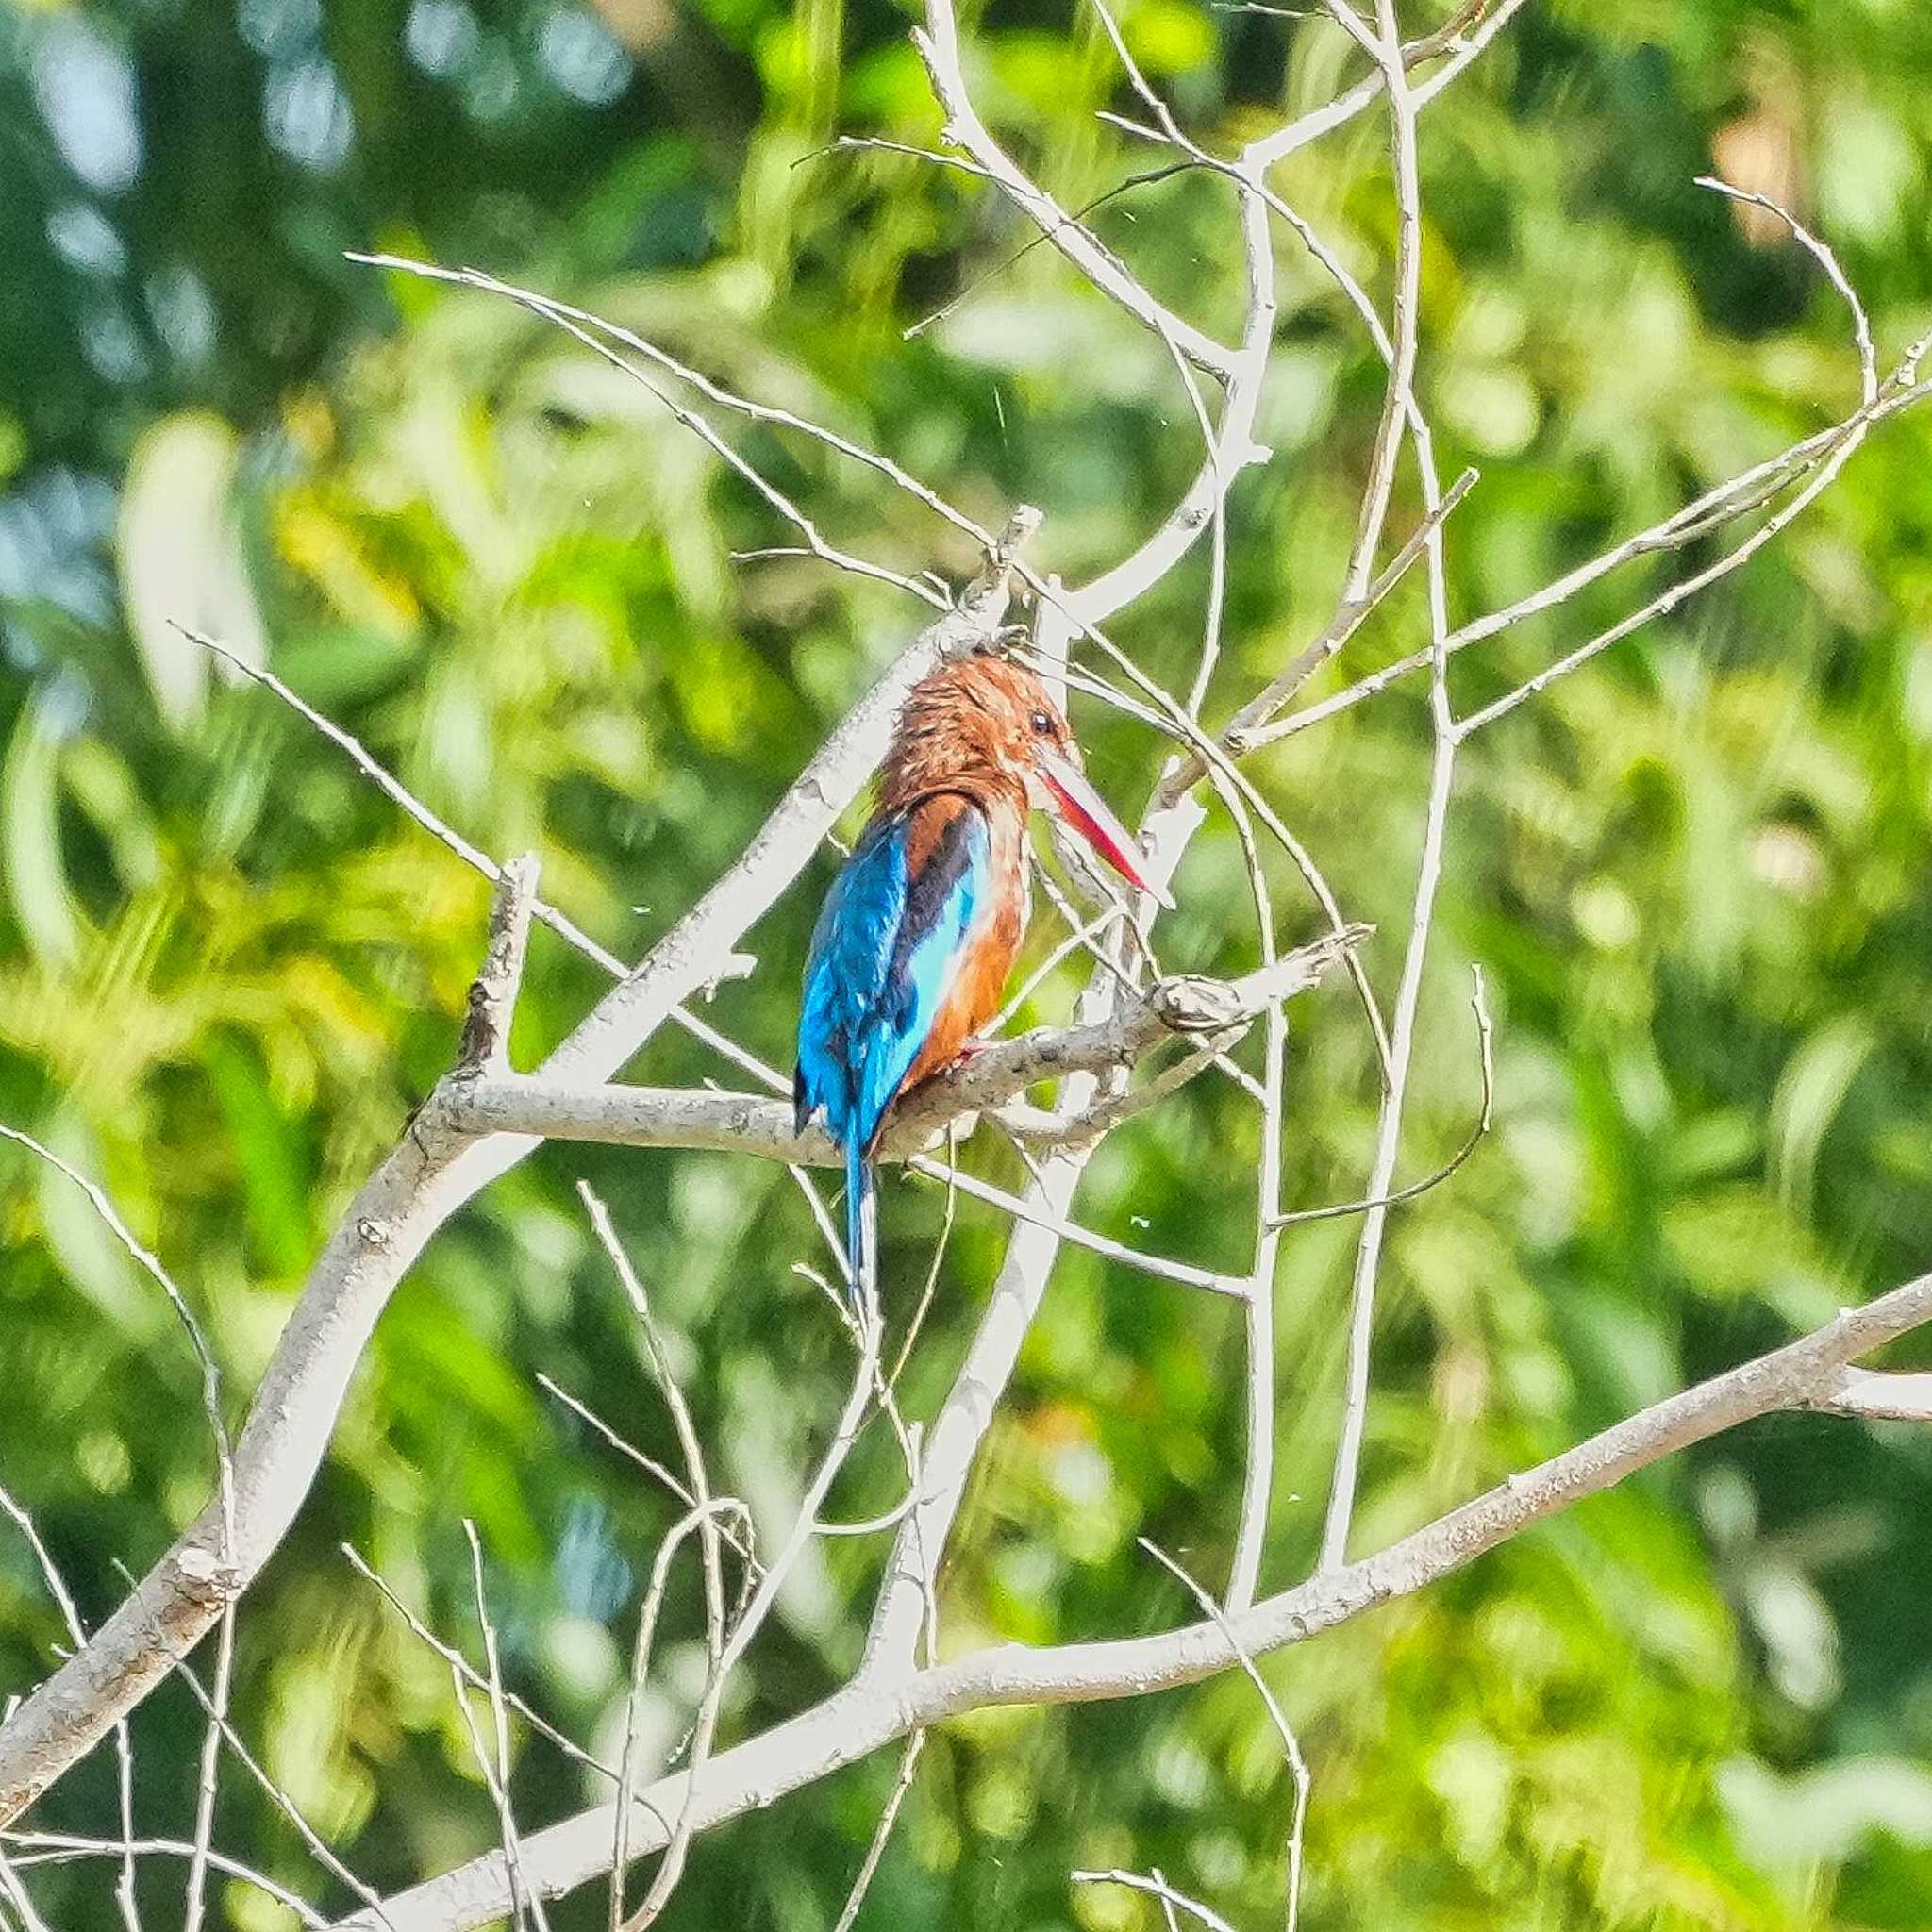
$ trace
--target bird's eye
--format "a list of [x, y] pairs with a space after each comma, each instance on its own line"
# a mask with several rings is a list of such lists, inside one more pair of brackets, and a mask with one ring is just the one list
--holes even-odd
[[1036, 734], [1043, 736], [1052, 736], [1053, 726], [1052, 721], [1048, 713], [1042, 710], [1035, 710], [1031, 716], [1031, 726]]

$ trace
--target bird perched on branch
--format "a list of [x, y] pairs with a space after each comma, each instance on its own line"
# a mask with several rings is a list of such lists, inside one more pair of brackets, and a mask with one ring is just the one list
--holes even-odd
[[862, 1313], [876, 1284], [876, 1235], [872, 1160], [887, 1111], [899, 1095], [959, 1058], [996, 1011], [1024, 933], [1029, 905], [1026, 832], [1031, 808], [1052, 812], [1138, 889], [1150, 891], [1131, 837], [1087, 780], [1066, 721], [1039, 677], [1011, 659], [985, 654], [942, 666], [909, 691], [880, 771], [876, 808], [827, 895], [813, 935], [805, 972], [793, 1103], [799, 1130], [819, 1111], [845, 1155], [853, 1298]]

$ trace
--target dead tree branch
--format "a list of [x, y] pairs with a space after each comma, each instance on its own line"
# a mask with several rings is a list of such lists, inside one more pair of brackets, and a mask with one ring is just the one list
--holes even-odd
[[[373, 1174], [321, 1255], [273, 1357], [236, 1450], [232, 1537], [225, 1533], [222, 1507], [205, 1511], [85, 1645], [0, 1728], [0, 1825], [10, 1822], [167, 1675], [255, 1575], [286, 1533], [320, 1463], [348, 1383], [376, 1319], [406, 1269], [446, 1219], [536, 1144], [525, 1138], [429, 1134], [418, 1124]], [[543, 1071], [572, 1081], [607, 1077], [635, 1055], [677, 1007], [723, 971], [741, 936], [790, 883], [876, 765], [906, 691], [939, 661], [991, 641], [1006, 615], [1012, 557], [1038, 523], [1037, 512], [1018, 513], [985, 569], [953, 608], [909, 643], [793, 783], [742, 857], [555, 1052]]]
[[[1844, 1391], [1843, 1373], [1856, 1358], [1932, 1321], [1932, 1275], [1928, 1274], [1844, 1313], [1803, 1338], [1654, 1405], [1530, 1470], [1516, 1474], [1387, 1548], [1262, 1599], [1244, 1613], [1148, 1637], [1040, 1648], [1007, 1643], [930, 1669], [903, 1671], [881, 1664], [876, 1642], [855, 1680], [822, 1704], [712, 1758], [694, 1814], [697, 1832], [757, 1809], [922, 1727], [977, 1709], [1014, 1704], [1067, 1704], [1137, 1695], [1195, 1682], [1320, 1634], [1437, 1582], [1539, 1522], [1685, 1448], [1772, 1412], [1829, 1407]], [[472, 1932], [506, 1910], [509, 1896], [501, 1854], [492, 1854], [384, 1902], [397, 1932]], [[611, 1808], [599, 1807], [525, 1839], [523, 1854], [534, 1883], [555, 1896], [603, 1875], [608, 1864]], [[686, 1774], [677, 1774], [641, 1793], [631, 1848], [639, 1856], [665, 1842], [659, 1813], [676, 1814], [685, 1800]], [[355, 1914], [334, 1932], [379, 1932], [379, 1921]]]
[[[1148, 82], [1104, 4], [1101, 26], [1153, 123], [1122, 124], [1232, 187], [1242, 246], [1244, 304], [1238, 341], [1224, 343], [1174, 311], [998, 143], [972, 98], [952, 0], [927, 0], [918, 45], [955, 154], [924, 156], [991, 186], [1097, 291], [1158, 339], [1173, 361], [1204, 448], [1191, 480], [1141, 542], [1087, 584], [1068, 589], [1020, 557], [1041, 517], [1022, 508], [995, 539], [892, 458], [792, 413], [735, 393], [629, 329], [475, 271], [360, 258], [516, 302], [644, 386], [796, 530], [808, 556], [945, 606], [941, 591], [836, 546], [688, 400], [818, 444], [869, 470], [986, 547], [981, 574], [903, 649], [786, 791], [741, 858], [632, 969], [537, 899], [535, 859], [501, 866], [421, 806], [368, 752], [271, 675], [200, 639], [324, 731], [401, 809], [498, 887], [487, 950], [451, 1070], [363, 1189], [316, 1262], [230, 1452], [209, 1354], [164, 1276], [200, 1355], [218, 1462], [215, 1498], [115, 1612], [75, 1654], [0, 1728], [0, 1894], [26, 1925], [38, 1923], [18, 1869], [38, 1857], [183, 1856], [192, 1927], [210, 1870], [265, 1882], [209, 1845], [235, 1605], [295, 1520], [375, 1323], [415, 1257], [453, 1213], [549, 1137], [740, 1154], [791, 1164], [827, 1225], [806, 1167], [837, 1164], [830, 1143], [765, 1094], [609, 1084], [667, 1021], [685, 1026], [769, 1089], [783, 1077], [685, 1008], [694, 994], [746, 966], [738, 943], [804, 869], [871, 776], [908, 690], [937, 664], [998, 641], [1016, 578], [1035, 595], [1034, 655], [1044, 675], [1167, 734], [1177, 747], [1141, 818], [1146, 874], [1164, 888], [1207, 816], [1206, 779], [1236, 825], [1254, 905], [1259, 970], [1229, 981], [1158, 975], [1151, 899], [1072, 924], [1093, 966], [1072, 1024], [997, 1042], [906, 1098], [883, 1154], [1011, 1217], [1004, 1263], [952, 1387], [927, 1428], [906, 1424], [883, 1371], [877, 1306], [853, 1321], [853, 1377], [774, 1556], [753, 1560], [744, 1505], [712, 1494], [697, 1436], [617, 1235], [594, 1201], [591, 1220], [634, 1305], [687, 1464], [683, 1480], [647, 1462], [688, 1507], [653, 1562], [639, 1630], [632, 1694], [643, 1679], [673, 1561], [693, 1538], [704, 1560], [707, 1670], [683, 1766], [642, 1784], [629, 1740], [614, 1773], [515, 1700], [503, 1685], [475, 1532], [471, 1569], [485, 1669], [404, 1614], [443, 1658], [499, 1821], [502, 1849], [361, 1910], [336, 1931], [460, 1932], [509, 1915], [541, 1927], [544, 1901], [608, 1874], [613, 1924], [643, 1926], [666, 1905], [698, 1837], [896, 1740], [908, 1740], [901, 1774], [841, 1922], [857, 1911], [930, 1726], [991, 1706], [1133, 1696], [1241, 1667], [1262, 1691], [1296, 1779], [1289, 1896], [1297, 1898], [1308, 1772], [1253, 1659], [1425, 1588], [1534, 1524], [1691, 1443], [1780, 1408], [1906, 1423], [1932, 1419], [1932, 1378], [1855, 1368], [1857, 1357], [1932, 1319], [1932, 1275], [1919, 1277], [1780, 1349], [1664, 1401], [1499, 1486], [1366, 1559], [1346, 1560], [1369, 1402], [1377, 1276], [1388, 1211], [1424, 1188], [1393, 1189], [1460, 749], [1474, 734], [1751, 558], [1824, 493], [1875, 424], [1917, 399], [1922, 341], [1882, 381], [1867, 312], [1828, 246], [1773, 206], [1849, 305], [1860, 375], [1860, 405], [1845, 418], [1502, 609], [1452, 626], [1443, 556], [1450, 518], [1474, 474], [1442, 488], [1416, 389], [1422, 340], [1419, 126], [1425, 107], [1484, 53], [1524, 0], [1470, 1], [1439, 32], [1404, 42], [1392, 0], [1327, 8], [1372, 66], [1365, 79], [1224, 159], [1201, 147]], [[1247, 1345], [1245, 1468], [1224, 1606], [1191, 1581], [1204, 1619], [1157, 1636], [1035, 1649], [1009, 1644], [937, 1661], [938, 1576], [974, 1465], [1065, 1244], [1241, 1304]], [[1356, 980], [1385, 1083], [1364, 1198], [1332, 1211], [1360, 1214], [1339, 1441], [1319, 1572], [1292, 1588], [1259, 1594], [1275, 1438], [1273, 1297], [1283, 1215], [1285, 1004], [1339, 960]], [[1327, 622], [1210, 728], [1202, 709], [1230, 675], [1221, 652], [1230, 505], [1240, 477], [1269, 456], [1254, 439], [1278, 316], [1271, 213], [1282, 217], [1359, 315], [1387, 376], [1348, 556]], [[1321, 862], [1241, 763], [1251, 754], [1426, 668], [1433, 751], [1410, 920], [1390, 1023]], [[1263, 1075], [1233, 1069], [1262, 1121], [1251, 1263], [1241, 1277], [1128, 1247], [1074, 1220], [1075, 1193], [1099, 1139], [1226, 1054], [1258, 1021]], [[6, 1834], [19, 1813], [125, 1717], [221, 1621], [194, 1842], [137, 1841], [126, 1800], [118, 1842]], [[891, 1534], [858, 1669], [813, 1707], [719, 1750], [724, 1694], [805, 1549], [820, 1537]], [[1387, 318], [1335, 252], [1267, 182], [1276, 162], [1379, 103], [1387, 110], [1397, 237]], [[1672, 584], [1484, 707], [1458, 718], [1449, 679], [1457, 652], [1570, 602], [1620, 568], [1755, 516], [1757, 524], [1718, 562]], [[540, 1068], [514, 1074], [507, 1047], [533, 917], [602, 963], [619, 982]], [[1208, 590], [1186, 698], [1165, 691], [1101, 626], [1167, 578], [1207, 531]], [[1282, 714], [1420, 561], [1427, 574], [1428, 645], [1302, 712]], [[531, 1835], [510, 1814], [512, 1709], [613, 1787], [608, 1800]], [[827, 1496], [874, 1415], [891, 1424], [908, 1467], [904, 1500], [862, 1524], [827, 1521]], [[933, 1155], [985, 1113], [1043, 1151], [1016, 1196]], [[1260, 838], [1288, 853], [1332, 928], [1324, 940], [1283, 953]], [[1421, 521], [1386, 554], [1404, 450], [1420, 478]], [[625, 1919], [627, 1868], [663, 1853], [639, 1912]], [[1104, 1874], [1216, 1924], [1161, 1878]], [[723, 1550], [745, 1557], [745, 1596], [726, 1612]], [[1492, 1095], [1488, 1018], [1478, 996], [1486, 1127]], [[1174, 1040], [1181, 1052], [1135, 1088], [1132, 1074]], [[474, 1719], [471, 1692], [489, 1700], [491, 1735]]]

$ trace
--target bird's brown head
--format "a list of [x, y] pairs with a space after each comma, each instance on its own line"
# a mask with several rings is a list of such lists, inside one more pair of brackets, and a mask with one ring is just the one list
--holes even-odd
[[1075, 831], [1137, 889], [1158, 891], [1147, 883], [1131, 836], [1086, 779], [1079, 752], [1065, 717], [1039, 676], [1009, 658], [986, 654], [945, 665], [913, 687], [907, 699], [880, 774], [880, 806], [889, 809], [933, 791], [955, 791], [1023, 813], [1031, 807], [1050, 812]]

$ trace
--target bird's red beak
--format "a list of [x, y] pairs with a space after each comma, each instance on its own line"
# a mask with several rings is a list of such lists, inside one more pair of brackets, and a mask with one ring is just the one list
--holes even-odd
[[1151, 882], [1144, 873], [1131, 836], [1074, 763], [1042, 745], [1036, 749], [1035, 761], [1041, 779], [1055, 802], [1058, 815], [1134, 888], [1151, 894], [1160, 905], [1172, 908], [1174, 902], [1166, 891]]

